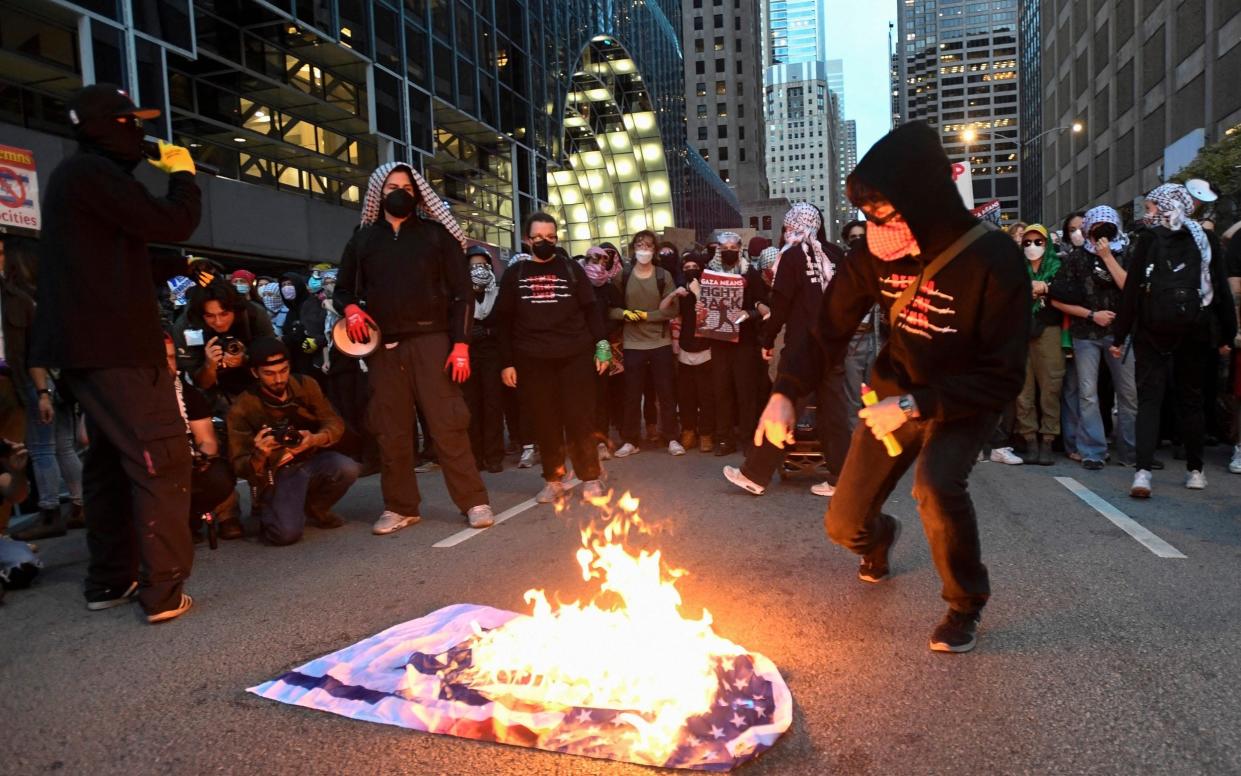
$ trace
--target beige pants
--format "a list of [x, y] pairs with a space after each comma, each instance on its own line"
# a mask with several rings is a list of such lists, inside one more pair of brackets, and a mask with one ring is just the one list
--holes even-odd
[[[1049, 326], [1037, 337], [1030, 341], [1026, 374], [1024, 386], [1017, 400], [1017, 433], [1026, 438], [1039, 433], [1046, 436], [1054, 436], [1060, 433], [1061, 388], [1066, 368], [1061, 343], [1061, 331], [1059, 327]], [[1039, 405], [1035, 407], [1036, 384], [1038, 389]], [[1038, 419], [1041, 411], [1041, 425]]]

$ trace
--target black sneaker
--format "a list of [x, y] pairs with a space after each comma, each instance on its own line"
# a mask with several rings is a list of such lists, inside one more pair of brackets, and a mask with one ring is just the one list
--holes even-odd
[[1095, 471], [1102, 470], [1104, 467], [1104, 462], [1099, 460], [1087, 459], [1082, 464], [1084, 469]]
[[900, 536], [902, 526], [900, 521], [894, 517], [886, 515], [881, 515], [892, 521], [890, 538], [874, 550], [862, 557], [859, 567], [858, 576], [861, 581], [872, 583], [877, 583], [886, 579], [890, 576], [889, 558], [891, 550]]
[[971, 651], [976, 644], [976, 633], [980, 618], [980, 613], [963, 613], [950, 608], [946, 615], [933, 632], [929, 644], [930, 649], [937, 652], [960, 653]]
[[138, 590], [138, 584], [135, 580], [123, 591], [113, 588], [106, 589], [86, 594], [88, 611], [101, 611], [126, 604], [136, 599]]

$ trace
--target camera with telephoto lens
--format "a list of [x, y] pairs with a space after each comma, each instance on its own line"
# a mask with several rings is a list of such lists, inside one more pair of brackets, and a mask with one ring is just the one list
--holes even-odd
[[273, 439], [280, 445], [284, 447], [291, 448], [296, 447], [301, 444], [302, 439], [300, 430], [290, 424], [288, 420], [280, 420], [273, 425], [271, 429]]
[[219, 344], [226, 356], [244, 356], [246, 352], [246, 348], [244, 343], [236, 337], [227, 336], [220, 338]]

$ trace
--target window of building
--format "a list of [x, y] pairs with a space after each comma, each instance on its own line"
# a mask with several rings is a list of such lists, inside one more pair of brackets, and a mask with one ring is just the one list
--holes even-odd
[[695, 53], [704, 53], [705, 46], [703, 38], [696, 38], [694, 42], [694, 47]]
[[728, 125], [724, 124], [717, 125], [717, 138], [724, 139], [728, 137]]
[[716, 95], [723, 96], [727, 94], [727, 85], [725, 81], [721, 80], [717, 80], [715, 83], [715, 91]]
[[728, 146], [721, 146], [718, 150], [718, 154], [717, 161], [728, 161]]
[[705, 82], [698, 82], [696, 86], [696, 92], [697, 96], [702, 97], [706, 96], [707, 92]]
[[727, 103], [719, 102], [717, 105], [717, 116], [721, 118], [726, 118], [728, 114], [727, 109]]
[[715, 29], [721, 29], [724, 25], [723, 14], [714, 14], [713, 19], [713, 25]]
[[715, 73], [722, 74], [726, 72], [724, 59], [715, 59]]
[[699, 16], [695, 16], [693, 20], [693, 29], [696, 31], [703, 31], [703, 17]]
[[695, 63], [695, 70], [696, 74], [701, 75], [705, 75], [705, 61], [701, 60], [697, 60]]
[[714, 50], [718, 52], [723, 51], [725, 47], [724, 42], [724, 36], [714, 36]]
[[704, 140], [704, 141], [708, 139], [708, 127], [704, 125], [698, 127], [697, 134], [699, 140]]
[[697, 117], [702, 118], [707, 118], [707, 109], [705, 104], [699, 104], [697, 107]]

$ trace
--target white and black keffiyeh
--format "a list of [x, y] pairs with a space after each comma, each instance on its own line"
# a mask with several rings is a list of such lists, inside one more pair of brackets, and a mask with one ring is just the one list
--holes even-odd
[[[1084, 216], [1081, 228], [1084, 235], [1089, 235], [1094, 226], [1100, 223], [1109, 223], [1115, 226], [1117, 230], [1117, 236], [1110, 241], [1110, 249], [1114, 254], [1118, 254], [1125, 250], [1128, 244], [1128, 239], [1124, 231], [1124, 225], [1118, 212], [1110, 206], [1102, 205], [1088, 210]], [[1093, 240], [1087, 239], [1083, 246], [1086, 251], [1093, 255], [1097, 255], [1097, 248]]]
[[380, 217], [382, 209], [383, 187], [388, 177], [394, 170], [401, 169], [409, 173], [419, 192], [419, 200], [418, 209], [423, 216], [441, 223], [463, 247], [467, 247], [467, 240], [463, 230], [452, 215], [449, 209], [421, 175], [406, 162], [390, 162], [377, 168], [370, 176], [362, 211], [361, 224], [365, 227], [376, 222]]
[[808, 276], [825, 290], [834, 277], [835, 265], [827, 256], [818, 238], [818, 232], [822, 225], [820, 215], [816, 208], [808, 203], [802, 202], [792, 206], [785, 216], [783, 221], [786, 233], [786, 244], [781, 250], [781, 254], [793, 245], [801, 245], [807, 256], [807, 268]]
[[741, 238], [739, 234], [729, 231], [717, 232], [715, 239], [721, 245], [725, 243], [736, 243], [739, 257], [737, 263], [730, 268], [724, 265], [719, 255], [719, 248], [706, 268], [715, 272], [745, 276], [748, 272], [750, 262], [742, 253], [740, 249]]
[[1185, 228], [1190, 232], [1201, 255], [1201, 281], [1202, 303], [1204, 307], [1212, 303], [1214, 295], [1210, 274], [1210, 265], [1212, 253], [1209, 241], [1202, 226], [1188, 216], [1197, 205], [1188, 190], [1181, 184], [1167, 183], [1153, 189], [1145, 198], [1155, 204], [1158, 212], [1153, 216], [1148, 215], [1144, 219], [1149, 225], [1166, 227], [1173, 232]]

